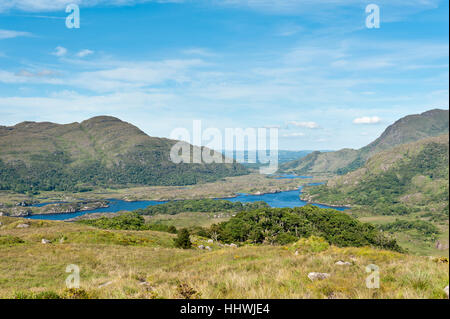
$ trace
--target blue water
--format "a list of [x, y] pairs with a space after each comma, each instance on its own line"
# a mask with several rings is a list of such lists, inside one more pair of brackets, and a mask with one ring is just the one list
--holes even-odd
[[[131, 211], [156, 205], [161, 204], [167, 202], [161, 201], [136, 201], [130, 202], [121, 200], [113, 199], [109, 199], [109, 207], [104, 208], [100, 208], [92, 210], [61, 214], [51, 214], [35, 215], [26, 217], [32, 219], [58, 220], [64, 220], [87, 214], [92, 213], [113, 213], [121, 211]], [[44, 204], [38, 204], [34, 207], [40, 207], [51, 204], [49, 202]]]
[[289, 174], [275, 174], [277, 175], [272, 175], [270, 176], [274, 179], [298, 179], [298, 178], [302, 179], [306, 179], [313, 178], [313, 176], [301, 176]]
[[[309, 203], [300, 199], [300, 195], [302, 187], [297, 190], [280, 192], [278, 193], [257, 195], [243, 194], [238, 194], [238, 196], [233, 198], [222, 198], [234, 202], [250, 203], [258, 201], [262, 201], [266, 202], [269, 206], [277, 208], [282, 208], [286, 207], [291, 208], [304, 206]], [[311, 204], [323, 208], [331, 208], [342, 211], [348, 208], [346, 207], [331, 207], [326, 205], [318, 204]], [[310, 186], [319, 185], [323, 183], [311, 183]]]
[[[282, 208], [286, 207], [291, 208], [304, 206], [308, 204], [306, 201], [300, 200], [301, 186], [298, 190], [286, 191], [270, 194], [254, 195], [238, 193], [237, 197], [229, 198], [219, 198], [233, 202], [239, 202], [246, 203], [260, 201], [266, 202], [269, 206], [277, 208]], [[32, 219], [57, 220], [64, 220], [91, 213], [113, 213], [121, 211], [131, 211], [156, 205], [166, 203], [163, 201], [138, 201], [130, 202], [114, 199], [109, 199], [109, 207], [73, 213], [61, 214], [53, 214], [35, 215], [26, 217]], [[346, 207], [331, 207], [326, 205], [316, 204], [311, 204], [323, 208], [331, 208], [342, 211], [348, 208]], [[38, 204], [34, 207], [40, 207], [51, 204], [46, 202], [45, 204]], [[309, 186], [315, 186], [323, 183], [310, 183]]]

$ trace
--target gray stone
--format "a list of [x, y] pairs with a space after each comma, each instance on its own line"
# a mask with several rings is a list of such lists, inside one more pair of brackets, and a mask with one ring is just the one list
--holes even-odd
[[239, 247], [235, 244], [233, 243], [232, 242], [229, 246], [233, 248]]
[[317, 280], [321, 280], [326, 279], [330, 277], [330, 274], [326, 273], [312, 272], [308, 274], [308, 278], [312, 281]]
[[215, 242], [211, 239], [210, 239], [206, 242], [211, 243]]
[[202, 250], [205, 248], [204, 245], [199, 245], [198, 248]]
[[346, 261], [342, 261], [340, 260], [335, 263], [337, 265], [344, 266], [348, 265], [352, 265], [352, 263]]
[[212, 250], [211, 247], [207, 246], [206, 245], [205, 249], [211, 251]]
[[19, 224], [15, 227], [18, 228], [27, 228], [31, 226], [29, 224], [21, 223], [23, 224]]
[[41, 241], [42, 244], [47, 244], [51, 243], [51, 241], [43, 238]]
[[107, 286], [113, 283], [112, 281], [107, 281], [109, 282], [106, 282], [98, 286], [98, 288], [102, 288]]

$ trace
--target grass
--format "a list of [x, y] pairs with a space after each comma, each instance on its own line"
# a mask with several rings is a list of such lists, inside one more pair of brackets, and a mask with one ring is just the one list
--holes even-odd
[[[195, 249], [185, 250], [173, 248], [172, 240], [175, 235], [149, 231], [104, 231], [87, 226], [62, 222], [25, 220], [31, 224], [29, 228], [15, 228], [23, 219], [1, 217], [0, 235], [20, 238], [25, 243], [0, 245], [0, 298], [52, 298], [67, 295], [65, 280], [69, 274], [65, 272], [67, 265], [76, 263], [80, 268], [80, 284], [83, 291], [78, 294], [87, 298], [197, 298], [445, 298], [443, 288], [449, 283], [449, 264], [438, 263], [429, 258], [402, 254], [368, 248], [339, 248], [331, 246], [315, 252], [300, 249], [297, 256], [289, 247], [275, 246], [245, 246], [237, 248], [222, 247], [216, 243], [208, 244], [204, 238], [193, 238], [195, 246], [202, 244], [212, 246], [212, 251]], [[381, 285], [379, 289], [369, 289], [365, 287], [366, 269], [367, 264], [375, 264], [380, 267]], [[307, 278], [308, 272], [328, 272], [332, 276], [325, 280], [312, 282]], [[351, 266], [335, 266], [337, 260], [351, 261]], [[51, 244], [40, 244], [41, 237], [53, 240]]]
[[[207, 213], [187, 212], [173, 215], [161, 214], [153, 216], [144, 216], [145, 220], [151, 223], [159, 223], [178, 228], [187, 228], [196, 226], [205, 227], [209, 227], [213, 224], [217, 224], [228, 220], [232, 217], [230, 212], [220, 213]], [[218, 215], [222, 216], [217, 218], [213, 217]]]
[[[400, 231], [393, 234], [402, 248], [406, 248], [409, 253], [424, 256], [449, 256], [449, 249], [440, 250], [436, 248], [436, 245], [437, 240], [448, 247], [449, 241], [448, 221], [440, 224], [436, 224], [441, 232], [436, 240], [436, 241], [427, 239], [422, 235], [411, 231]], [[390, 216], [380, 215], [364, 216], [357, 218], [363, 222], [368, 222], [377, 225], [381, 225], [395, 222], [396, 219], [414, 221], [420, 218], [421, 212], [409, 215], [401, 216]]]

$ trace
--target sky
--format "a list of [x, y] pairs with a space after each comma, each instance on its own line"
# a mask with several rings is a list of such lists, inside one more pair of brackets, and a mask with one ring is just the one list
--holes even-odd
[[[216, 128], [223, 132], [225, 128], [279, 128], [279, 149], [294, 150], [332, 150], [362, 147], [377, 138], [386, 127], [401, 117], [435, 108], [448, 109], [449, 62], [449, 1], [431, 0], [178, 0], [0, 0], [0, 125], [11, 126], [23, 121], [80, 122], [93, 116], [110, 115], [134, 124], [151, 136], [168, 137], [177, 128], [193, 129], [193, 120], [201, 120], [202, 128]], [[380, 7], [380, 28], [366, 28], [366, 6], [372, 2]], [[66, 6], [72, 3], [80, 6], [80, 28], [66, 28]]]

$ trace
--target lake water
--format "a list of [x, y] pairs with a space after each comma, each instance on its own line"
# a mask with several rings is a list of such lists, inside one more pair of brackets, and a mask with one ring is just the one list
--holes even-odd
[[289, 174], [275, 174], [270, 176], [272, 177], [270, 178], [277, 179], [309, 179], [314, 177], [312, 176], [301, 176]]
[[[305, 206], [308, 202], [300, 200], [301, 186], [298, 190], [286, 191], [270, 194], [255, 195], [245, 194], [238, 194], [238, 196], [231, 198], [220, 198], [222, 199], [234, 202], [239, 202], [246, 203], [260, 201], [265, 201], [270, 207], [281, 208], [288, 207], [288, 208]], [[64, 220], [91, 213], [113, 213], [121, 211], [131, 211], [164, 203], [163, 201], [138, 201], [130, 202], [114, 199], [110, 199], [109, 207], [73, 213], [61, 214], [57, 214], [35, 215], [26, 217], [32, 219], [57, 220]], [[334, 207], [318, 204], [312, 204], [322, 208], [331, 208], [342, 211], [348, 208], [344, 207]], [[319, 185], [323, 183], [311, 183], [310, 186]], [[46, 204], [38, 204], [40, 208]]]
[[[64, 220], [91, 213], [113, 213], [121, 211], [131, 211], [143, 208], [150, 206], [161, 204], [167, 202], [161, 201], [136, 201], [130, 202], [121, 200], [113, 199], [109, 199], [109, 207], [104, 208], [100, 208], [92, 210], [76, 212], [75, 213], [57, 214], [51, 214], [35, 215], [26, 217], [32, 219], [58, 220]], [[51, 203], [47, 203], [45, 204], [38, 204], [34, 207], [42, 207]]]

